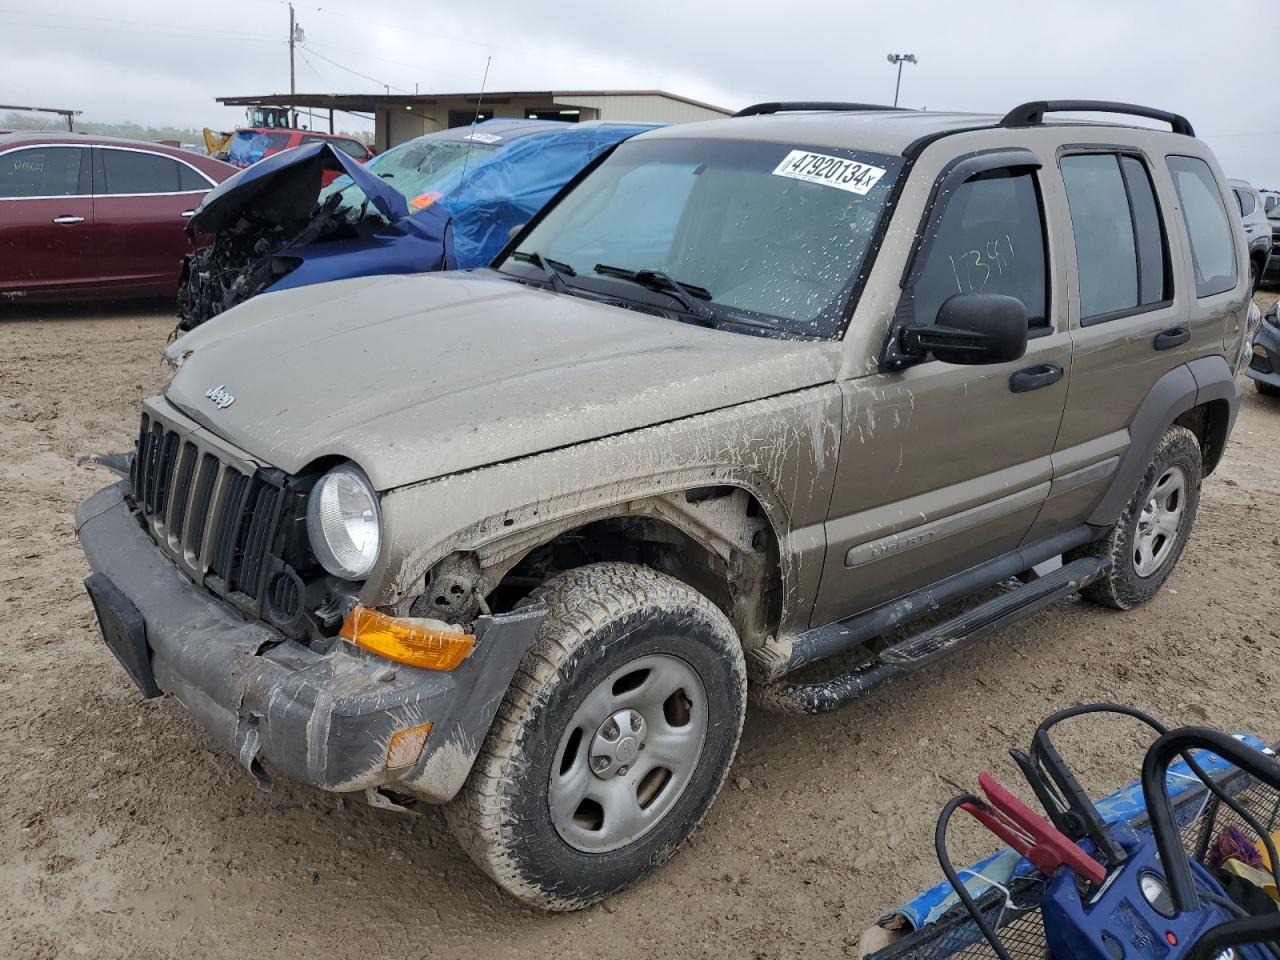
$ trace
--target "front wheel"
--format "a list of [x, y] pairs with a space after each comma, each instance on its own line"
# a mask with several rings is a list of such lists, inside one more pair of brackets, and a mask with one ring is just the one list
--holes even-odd
[[511, 895], [547, 910], [582, 908], [619, 891], [657, 868], [693, 832], [719, 791], [734, 756], [745, 713], [746, 667], [737, 635], [723, 613], [691, 587], [647, 568], [621, 563], [600, 563], [569, 571], [539, 588], [529, 600], [546, 602], [550, 611], [502, 704], [466, 786], [445, 811], [452, 830], [474, 861]]
[[1254, 380], [1255, 385], [1257, 392], [1261, 395], [1271, 397], [1280, 397], [1280, 388], [1260, 380]]
[[1113, 563], [1107, 574], [1082, 591], [1087, 598], [1102, 605], [1126, 611], [1150, 599], [1169, 577], [1187, 541], [1196, 516], [1202, 473], [1201, 451], [1196, 435], [1183, 426], [1173, 426], [1161, 437], [1152, 460], [1115, 526], [1106, 537], [1071, 554], [1067, 559], [1083, 555], [1109, 556]]

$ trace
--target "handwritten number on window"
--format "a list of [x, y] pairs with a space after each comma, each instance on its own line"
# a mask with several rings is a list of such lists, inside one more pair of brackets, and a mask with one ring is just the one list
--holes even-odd
[[1011, 237], [1007, 234], [1001, 237], [978, 244], [973, 248], [948, 257], [951, 264], [958, 293], [984, 291], [993, 276], [999, 278], [1012, 268], [1015, 257], [1015, 250]]

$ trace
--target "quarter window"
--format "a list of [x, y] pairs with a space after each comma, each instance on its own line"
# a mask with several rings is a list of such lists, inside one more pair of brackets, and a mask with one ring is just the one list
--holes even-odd
[[1233, 189], [1242, 217], [1250, 216], [1256, 208], [1256, 201], [1253, 194], [1248, 191], [1238, 188]]
[[106, 194], [117, 195], [159, 194], [180, 192], [179, 164], [174, 159], [156, 154], [107, 148], [102, 150]]
[[23, 198], [72, 196], [80, 193], [79, 186], [82, 149], [75, 147], [42, 147], [12, 151], [0, 157], [0, 198]]
[[1098, 322], [1164, 302], [1168, 297], [1165, 240], [1151, 182], [1143, 163], [1135, 157], [1115, 154], [1085, 154], [1064, 156], [1059, 163], [1067, 195], [1075, 242], [1081, 323]]
[[1208, 165], [1201, 159], [1183, 156], [1169, 156], [1167, 162], [1179, 199], [1190, 243], [1195, 274], [1197, 297], [1202, 298], [1234, 289], [1237, 280], [1236, 259], [1231, 227], [1217, 182]]
[[976, 292], [1014, 296], [1025, 304], [1030, 328], [1047, 326], [1047, 291], [1046, 250], [1041, 209], [1033, 174], [1006, 169], [985, 173], [962, 184], [955, 190], [937, 226], [937, 231], [913, 290], [915, 313], [918, 322], [933, 323], [943, 302], [956, 294]]
[[180, 190], [184, 192], [206, 191], [210, 190], [210, 183], [204, 176], [185, 164], [179, 162], [179, 182]]

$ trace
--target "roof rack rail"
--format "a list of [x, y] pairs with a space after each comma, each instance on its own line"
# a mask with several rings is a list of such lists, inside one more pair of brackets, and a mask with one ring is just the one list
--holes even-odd
[[783, 112], [814, 111], [848, 111], [893, 110], [900, 109], [889, 105], [848, 102], [811, 101], [767, 102], [754, 104], [744, 108], [732, 115], [736, 117], [741, 117], [772, 114]]
[[1045, 113], [1072, 112], [1111, 113], [1135, 116], [1156, 120], [1170, 124], [1173, 132], [1189, 136], [1195, 136], [1192, 126], [1186, 118], [1178, 114], [1154, 108], [1119, 102], [1087, 100], [1054, 100], [1027, 102], [1013, 108], [1000, 121], [999, 126], [1006, 127], [1028, 126], [1043, 124]]

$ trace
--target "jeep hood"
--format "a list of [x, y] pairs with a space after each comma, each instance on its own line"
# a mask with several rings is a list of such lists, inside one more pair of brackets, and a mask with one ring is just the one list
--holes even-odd
[[[294, 474], [322, 456], [355, 460], [379, 491], [833, 381], [839, 360], [838, 344], [778, 340], [707, 328], [514, 283], [491, 271], [356, 278], [258, 296], [175, 341], [165, 353], [183, 364], [166, 391], [168, 400], [205, 427], [262, 462]], [[219, 403], [207, 396], [217, 388]]]

